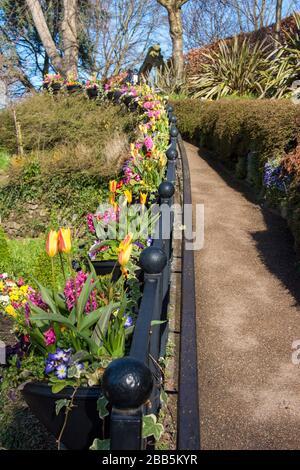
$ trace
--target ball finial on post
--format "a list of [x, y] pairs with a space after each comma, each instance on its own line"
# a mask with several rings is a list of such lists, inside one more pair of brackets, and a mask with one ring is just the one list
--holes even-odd
[[153, 377], [149, 368], [142, 362], [130, 356], [114, 360], [106, 369], [103, 375], [102, 384], [103, 392], [105, 396], [111, 404], [113, 406], [119, 409], [136, 409], [147, 402], [151, 394], [153, 386]]
[[168, 181], [165, 181], [161, 183], [158, 189], [159, 197], [160, 195], [161, 199], [169, 199], [174, 195], [175, 189], [174, 184]]
[[149, 247], [144, 249], [141, 253], [140, 258], [140, 264], [143, 270], [147, 274], [158, 274], [162, 272], [167, 263], [167, 257], [163, 250], [159, 248], [153, 247]]
[[170, 146], [166, 152], [167, 159], [173, 161], [174, 159], [175, 161], [178, 155], [178, 152], [176, 148], [172, 146]]

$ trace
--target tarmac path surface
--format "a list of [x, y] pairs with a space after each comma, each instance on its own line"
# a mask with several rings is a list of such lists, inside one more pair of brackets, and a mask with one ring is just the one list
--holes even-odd
[[201, 449], [300, 449], [300, 366], [292, 363], [292, 343], [300, 338], [300, 277], [293, 249], [293, 242], [284, 220], [268, 210], [264, 210], [252, 200], [248, 191], [202, 151], [185, 142], [191, 173], [193, 204], [204, 204], [205, 218], [205, 240], [203, 249], [195, 253], [200, 401]]

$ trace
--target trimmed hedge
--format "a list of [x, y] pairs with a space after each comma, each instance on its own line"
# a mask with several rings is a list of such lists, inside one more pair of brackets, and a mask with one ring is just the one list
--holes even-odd
[[[200, 101], [189, 99], [173, 101], [174, 111], [178, 120], [178, 126], [184, 138], [196, 145], [203, 146], [214, 152], [215, 157], [222, 162], [239, 178], [246, 178], [252, 184], [258, 196], [263, 197], [263, 171], [266, 161], [277, 158], [281, 159], [297, 147], [297, 139], [300, 135], [300, 106], [294, 104], [288, 100], [225, 99], [217, 101]], [[285, 204], [287, 208], [287, 219], [295, 239], [296, 250], [300, 252], [300, 176], [294, 173], [293, 181], [285, 198]]]

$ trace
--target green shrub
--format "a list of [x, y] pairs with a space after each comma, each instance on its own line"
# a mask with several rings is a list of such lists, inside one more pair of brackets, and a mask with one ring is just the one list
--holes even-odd
[[10, 251], [7, 238], [2, 226], [1, 224], [0, 227], [0, 272], [10, 272], [12, 268], [12, 263]]
[[21, 156], [13, 155], [18, 151], [12, 110], [8, 109], [0, 113], [0, 144], [11, 153], [10, 164], [0, 186], [0, 212], [4, 225], [16, 216], [24, 231], [23, 236], [32, 236], [35, 227], [36, 236], [45, 230], [45, 221], [39, 219], [39, 211], [28, 221], [26, 204], [38, 205], [40, 210], [59, 211], [59, 218], [64, 220], [66, 224], [76, 225], [75, 219], [79, 222], [81, 216], [97, 207], [102, 193], [107, 186], [107, 180], [117, 174], [124, 159], [128, 155], [129, 143], [137, 126], [135, 113], [128, 113], [120, 106], [113, 105], [107, 102], [96, 102], [87, 100], [84, 96], [64, 96], [54, 97], [48, 94], [38, 94], [19, 102], [15, 107], [17, 119], [20, 124], [23, 146], [25, 154]]
[[[211, 150], [215, 158], [223, 162], [237, 178], [245, 178], [254, 188], [259, 199], [262, 195], [263, 170], [266, 161], [283, 157], [297, 147], [297, 139], [300, 134], [300, 106], [294, 104], [288, 100], [250, 100], [246, 99], [211, 101], [190, 100], [173, 101], [174, 111], [178, 119], [178, 126], [184, 138], [198, 145], [204, 146]], [[296, 250], [300, 252], [300, 180], [298, 176], [292, 183], [285, 200], [287, 208], [287, 219], [295, 240]]]
[[279, 155], [283, 155], [295, 145], [297, 136], [300, 131], [300, 108], [288, 100], [253, 100], [243, 99], [231, 100], [225, 99], [214, 102], [201, 101], [189, 99], [189, 100], [174, 101], [173, 104], [178, 121], [179, 128], [185, 138], [197, 144], [205, 146], [214, 152], [216, 157], [225, 163], [229, 168], [235, 168], [239, 158], [246, 158], [249, 152], [257, 152], [261, 168], [267, 159]]

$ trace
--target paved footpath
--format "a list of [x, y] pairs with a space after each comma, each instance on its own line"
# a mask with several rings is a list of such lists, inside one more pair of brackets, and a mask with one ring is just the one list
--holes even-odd
[[293, 365], [291, 358], [292, 342], [300, 338], [300, 278], [292, 248], [292, 241], [284, 221], [275, 214], [263, 210], [253, 202], [242, 187], [193, 145], [186, 144], [191, 172], [193, 203], [205, 203], [205, 242], [204, 249], [196, 253], [196, 275], [199, 359], [201, 436], [203, 449], [300, 449], [300, 366]]

